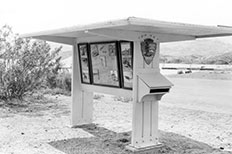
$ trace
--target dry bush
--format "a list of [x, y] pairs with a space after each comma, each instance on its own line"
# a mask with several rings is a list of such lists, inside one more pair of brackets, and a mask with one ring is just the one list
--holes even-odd
[[28, 39], [23, 39], [14, 34], [9, 26], [4, 26], [0, 31], [0, 41], [1, 39], [0, 46], [0, 100], [22, 99], [27, 93], [33, 93], [37, 89], [44, 85], [44, 81], [46, 77], [58, 64], [61, 57], [57, 57], [58, 53], [61, 49], [61, 47], [51, 51], [50, 45], [43, 41], [34, 40]]

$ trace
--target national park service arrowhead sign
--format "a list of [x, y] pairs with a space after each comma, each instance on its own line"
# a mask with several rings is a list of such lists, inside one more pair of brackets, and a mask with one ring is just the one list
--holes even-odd
[[147, 65], [150, 65], [153, 60], [157, 50], [157, 45], [158, 45], [156, 41], [157, 41], [156, 37], [152, 35], [148, 35], [144, 34], [145, 35], [142, 35], [138, 38], [142, 41], [140, 43], [142, 55], [144, 60]]

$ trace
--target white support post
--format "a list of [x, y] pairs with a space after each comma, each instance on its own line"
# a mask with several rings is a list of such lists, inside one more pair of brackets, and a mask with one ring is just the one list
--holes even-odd
[[161, 144], [158, 141], [158, 103], [159, 103], [155, 96], [146, 96], [145, 98], [140, 101], [142, 102], [136, 102], [138, 103], [134, 104], [136, 109], [136, 114], [132, 115], [135, 117], [132, 119], [135, 119], [133, 127], [132, 146], [138, 149], [140, 149], [157, 146]]
[[81, 82], [81, 77], [79, 61], [79, 56], [76, 44], [74, 44], [73, 47], [72, 67], [72, 97], [71, 116], [71, 125], [73, 126], [85, 124], [92, 123], [93, 103], [93, 93], [91, 92], [87, 92], [83, 90], [82, 91]]
[[159, 43], [156, 55], [156, 56], [151, 64], [149, 64], [153, 66], [145, 66], [144, 63], [143, 58], [141, 53], [140, 42], [136, 41], [135, 43], [134, 41], [134, 66], [133, 71], [134, 69], [133, 94], [133, 101], [132, 134], [131, 144], [126, 147], [130, 150], [135, 151], [145, 151], [149, 149], [153, 149], [160, 146], [161, 145], [158, 140], [158, 105], [159, 101], [155, 95], [145, 96], [141, 101], [139, 98], [139, 91], [143, 91], [143, 87], [140, 87], [139, 78], [140, 74], [146, 73], [155, 72], [159, 71], [159, 64], [160, 63], [156, 62], [159, 58]]

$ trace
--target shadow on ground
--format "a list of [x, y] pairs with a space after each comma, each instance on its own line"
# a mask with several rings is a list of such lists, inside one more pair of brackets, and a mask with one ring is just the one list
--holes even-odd
[[[126, 145], [130, 144], [131, 132], [120, 133], [116, 133], [112, 131], [102, 127], [98, 127], [97, 125], [92, 124], [88, 125], [84, 125], [76, 127], [84, 130], [93, 135], [93, 137], [87, 138], [75, 138], [49, 142], [50, 145], [59, 150], [65, 153], [70, 154], [127, 154], [131, 154], [131, 152], [125, 149]], [[215, 149], [208, 145], [177, 134], [168, 132], [160, 131], [160, 142], [165, 145], [161, 148], [160, 148], [158, 153], [163, 154], [232, 154], [232, 152], [224, 151], [219, 149]]]

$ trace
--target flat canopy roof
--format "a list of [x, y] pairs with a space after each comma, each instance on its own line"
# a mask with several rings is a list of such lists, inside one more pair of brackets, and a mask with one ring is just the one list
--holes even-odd
[[152, 33], [163, 34], [183, 36], [187, 36], [191, 37], [195, 39], [200, 38], [213, 37], [228, 36], [232, 36], [232, 27], [220, 26], [208, 26], [188, 24], [162, 21], [132, 17], [124, 19], [105, 22], [87, 25], [85, 26], [75, 26], [71, 27], [52, 30], [44, 31], [33, 33], [21, 35], [21, 37], [29, 37], [36, 38], [44, 40], [51, 41], [68, 44], [73, 44], [73, 41], [77, 38], [91, 37], [99, 35], [93, 31], [105, 30], [112, 31], [117, 31], [117, 30], [122, 32], [126, 31], [133, 32], [137, 32]]

